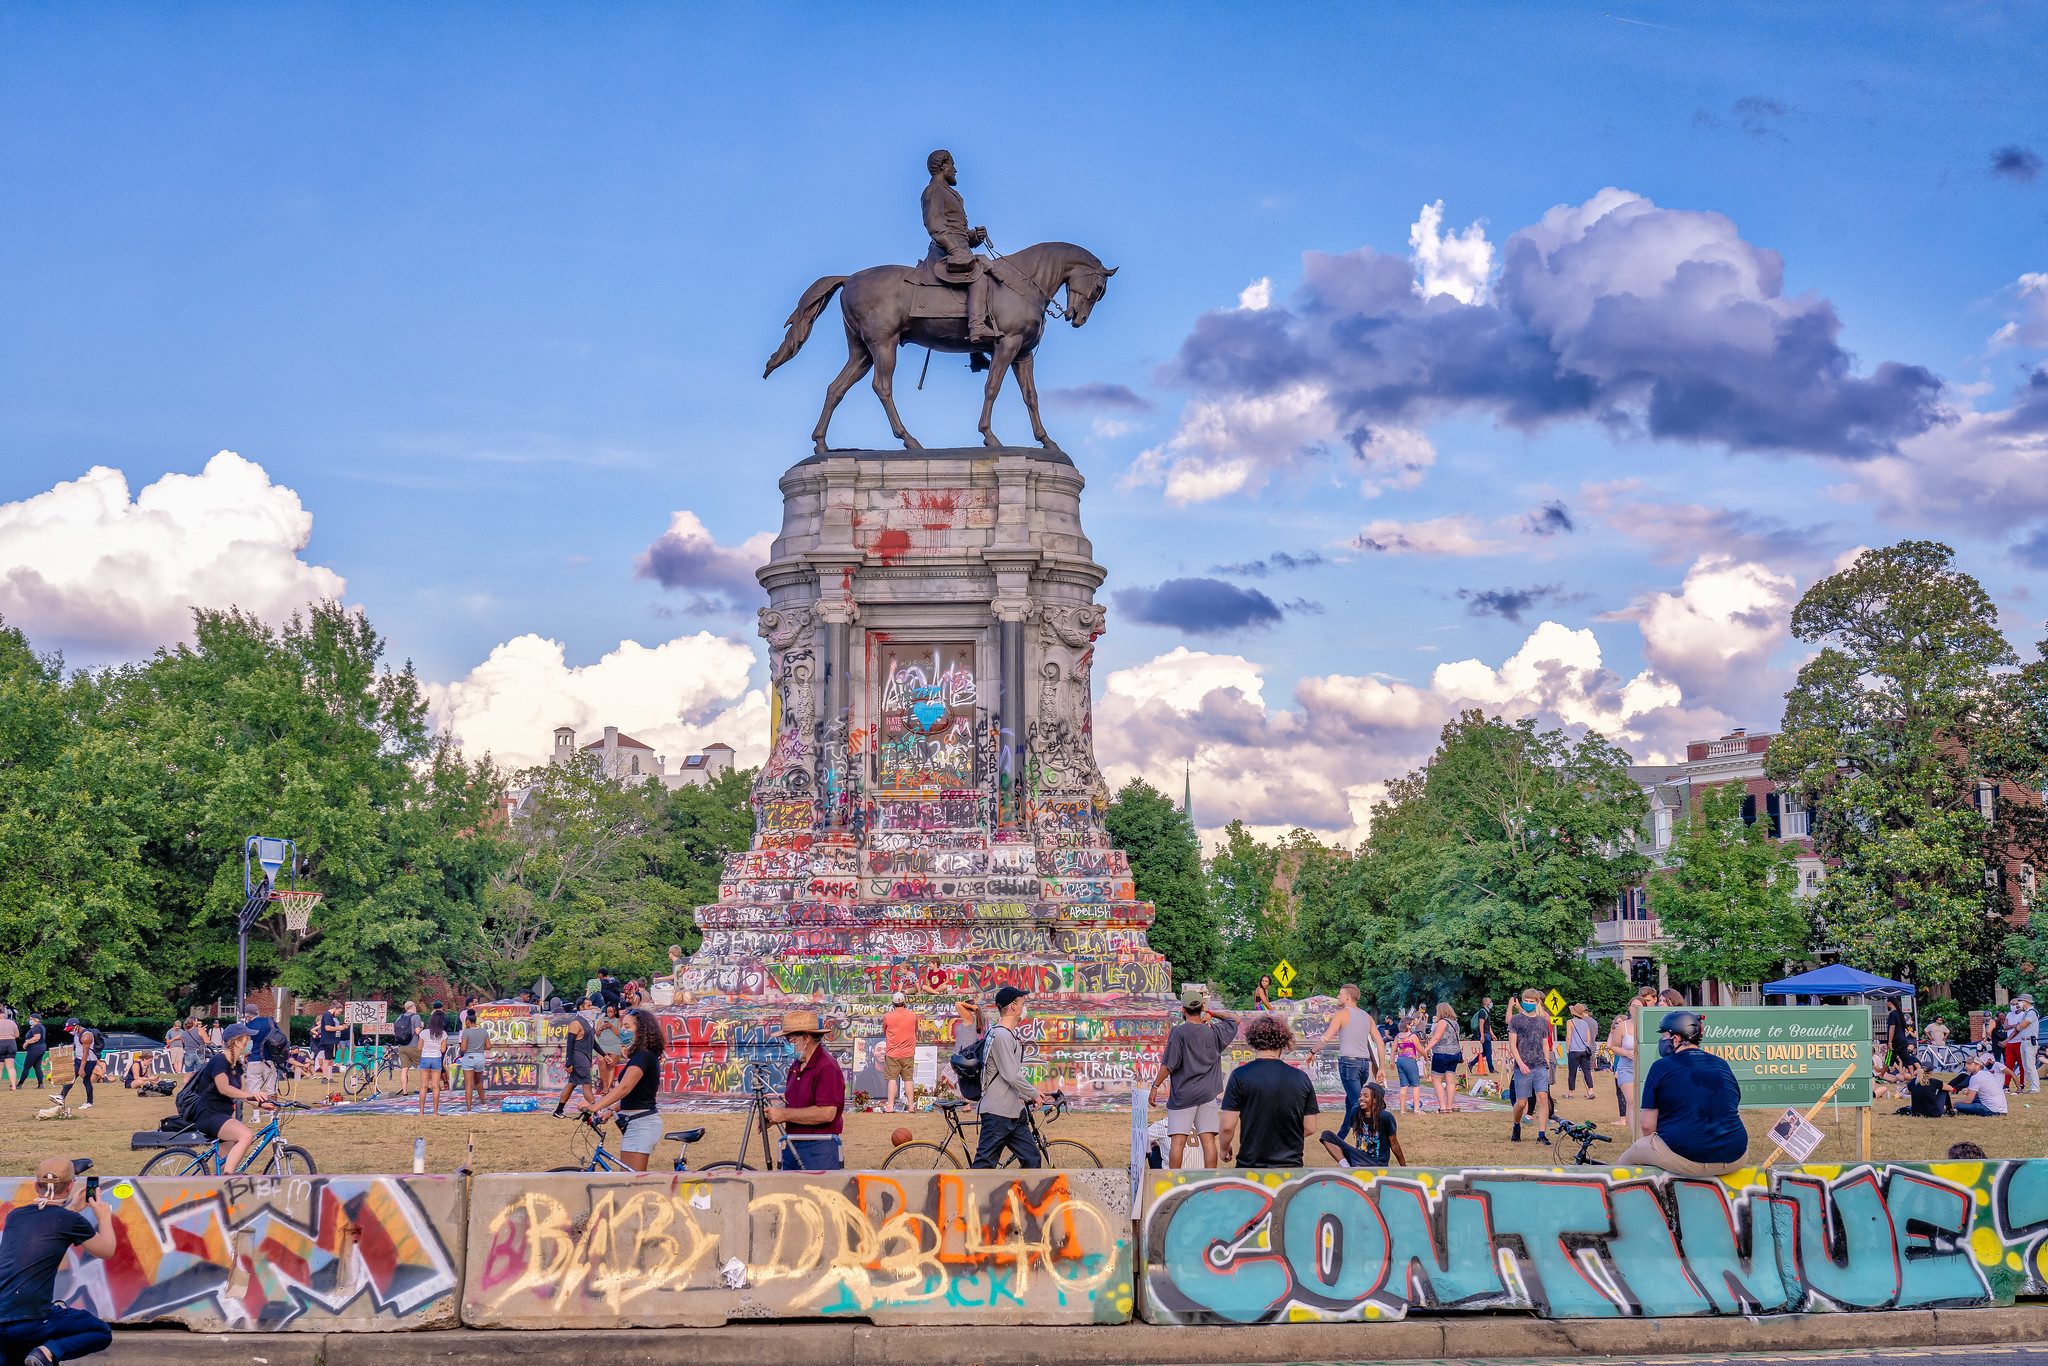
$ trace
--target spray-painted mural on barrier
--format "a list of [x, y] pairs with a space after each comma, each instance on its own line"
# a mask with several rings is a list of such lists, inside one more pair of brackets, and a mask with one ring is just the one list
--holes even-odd
[[[464, 1215], [462, 1182], [452, 1177], [315, 1176], [290, 1178], [116, 1179], [101, 1187], [115, 1218], [117, 1251], [105, 1260], [69, 1253], [56, 1283], [57, 1299], [117, 1323], [174, 1320], [208, 1332], [232, 1331], [417, 1329], [456, 1326]], [[17, 1205], [34, 1201], [34, 1181], [6, 1185], [0, 1220]]]
[[989, 1173], [784, 1173], [708, 1178], [686, 1173], [642, 1176], [488, 1176], [475, 1179], [462, 1321], [473, 1327], [709, 1326], [738, 1318], [853, 1317], [887, 1324], [1065, 1324], [1127, 1321], [1131, 1317], [1130, 1177], [1122, 1171]]
[[1142, 1315], [1151, 1322], [1193, 1324], [1401, 1318], [1411, 1311], [1533, 1310], [1546, 1317], [1684, 1316], [1993, 1305], [2048, 1292], [2048, 1161], [2007, 1161], [1747, 1169], [1722, 1179], [1688, 1178], [1639, 1169], [1502, 1169], [1146, 1174]]

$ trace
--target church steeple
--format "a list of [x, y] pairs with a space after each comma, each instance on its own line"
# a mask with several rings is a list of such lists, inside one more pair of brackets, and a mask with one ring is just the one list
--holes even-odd
[[1187, 820], [1191, 829], [1194, 825], [1192, 811], [1191, 765], [1184, 764], [1184, 783], [1183, 814]]

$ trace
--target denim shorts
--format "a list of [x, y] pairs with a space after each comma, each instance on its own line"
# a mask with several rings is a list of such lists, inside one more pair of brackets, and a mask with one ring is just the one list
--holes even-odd
[[1453, 1073], [1461, 1066], [1463, 1061], [1462, 1054], [1447, 1054], [1440, 1053], [1432, 1055], [1432, 1073], [1439, 1075]]
[[1512, 1098], [1518, 1100], [1532, 1099], [1538, 1094], [1547, 1092], [1550, 1088], [1550, 1068], [1538, 1065], [1525, 1072], [1518, 1068], [1513, 1071]]
[[1398, 1085], [1402, 1087], [1415, 1087], [1420, 1085], [1420, 1072], [1419, 1059], [1403, 1056], [1396, 1059]]
[[628, 1116], [624, 1134], [619, 1146], [621, 1152], [630, 1153], [651, 1154], [662, 1137], [662, 1120], [658, 1111], [639, 1112], [637, 1118]]

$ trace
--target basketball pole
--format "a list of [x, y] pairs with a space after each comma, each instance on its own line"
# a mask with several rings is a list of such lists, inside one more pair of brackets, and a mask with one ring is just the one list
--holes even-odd
[[298, 862], [295, 840], [252, 835], [245, 840], [244, 851], [245, 903], [238, 917], [237, 983], [235, 1021], [240, 1022], [247, 998], [247, 943], [249, 930], [269, 905], [279, 872], [288, 868], [295, 889]]

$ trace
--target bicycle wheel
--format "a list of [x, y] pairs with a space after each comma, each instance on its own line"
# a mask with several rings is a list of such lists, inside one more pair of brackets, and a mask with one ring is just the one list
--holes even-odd
[[279, 1144], [274, 1150], [266, 1166], [266, 1173], [276, 1177], [307, 1176], [317, 1174], [317, 1169], [309, 1153], [299, 1146]]
[[185, 1176], [206, 1175], [205, 1163], [200, 1153], [190, 1148], [179, 1147], [164, 1149], [152, 1157], [141, 1169], [140, 1176], [179, 1177]]
[[549, 1173], [584, 1173], [593, 1169], [588, 1166], [563, 1166], [547, 1169]]
[[752, 1166], [729, 1161], [708, 1164], [696, 1170], [702, 1173], [752, 1173], [760, 1170]]
[[342, 1089], [345, 1094], [352, 1097], [359, 1096], [371, 1087], [373, 1080], [373, 1073], [362, 1064], [351, 1064], [342, 1075]]
[[1084, 1144], [1076, 1140], [1045, 1140], [1043, 1156], [1044, 1165], [1050, 1168], [1072, 1170], [1101, 1168], [1103, 1164], [1097, 1154]]
[[957, 1169], [961, 1165], [957, 1156], [945, 1145], [922, 1141], [915, 1141], [896, 1146], [881, 1163], [882, 1169], [908, 1169], [912, 1170]]

